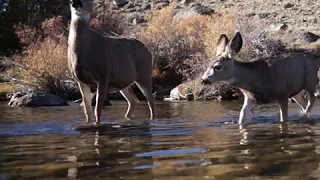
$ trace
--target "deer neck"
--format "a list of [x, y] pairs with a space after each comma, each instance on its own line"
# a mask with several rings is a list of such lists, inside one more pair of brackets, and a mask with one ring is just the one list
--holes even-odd
[[90, 15], [84, 16], [79, 16], [75, 14], [72, 14], [71, 17], [70, 29], [69, 33], [68, 42], [69, 50], [68, 48], [69, 53], [72, 57], [73, 64], [75, 64], [79, 61], [82, 61], [79, 57], [83, 56], [83, 53], [88, 53], [90, 50], [90, 45], [91, 43], [89, 25]]
[[241, 89], [249, 91], [255, 90], [259, 91], [260, 90], [259, 85], [259, 79], [255, 79], [260, 75], [253, 71], [252, 67], [249, 67], [247, 63], [240, 62], [238, 61], [234, 61], [234, 72], [232, 76], [233, 77], [230, 82], [233, 85]]

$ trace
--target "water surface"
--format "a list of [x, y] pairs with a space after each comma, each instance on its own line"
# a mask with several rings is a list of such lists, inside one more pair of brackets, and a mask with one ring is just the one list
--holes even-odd
[[290, 121], [286, 123], [278, 123], [278, 109], [276, 105], [259, 106], [254, 109], [254, 116], [247, 125], [240, 127], [236, 123], [241, 106], [241, 101], [223, 102], [180, 102], [174, 103], [156, 102], [157, 118], [150, 121], [146, 118], [150, 115], [145, 103], [136, 108], [136, 117], [130, 121], [126, 121], [123, 117], [127, 107], [126, 102], [122, 101], [112, 102], [113, 106], [104, 108], [102, 128], [86, 130], [74, 130], [84, 124], [84, 115], [78, 104], [73, 104], [69, 107], [21, 108], [8, 108], [5, 103], [0, 103], [0, 179], [115, 179], [144, 180], [155, 179], [159, 180], [220, 179], [316, 179], [320, 178], [320, 136], [320, 103], [316, 104], [309, 121], [299, 120], [299, 107], [294, 104], [290, 104]]

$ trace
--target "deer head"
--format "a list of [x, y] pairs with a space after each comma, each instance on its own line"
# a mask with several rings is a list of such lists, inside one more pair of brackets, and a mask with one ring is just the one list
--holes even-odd
[[228, 38], [225, 34], [221, 35], [217, 43], [217, 49], [216, 56], [210, 63], [202, 77], [202, 83], [207, 84], [212, 84], [221, 81], [226, 81], [230, 80], [233, 76], [234, 72], [234, 61], [233, 56], [237, 54], [241, 49], [243, 42], [240, 32], [236, 32], [236, 33], [232, 40], [230, 42]]
[[93, 4], [93, 0], [70, 0], [70, 6], [72, 14], [73, 15], [75, 15], [79, 17], [84, 18], [90, 17], [91, 12], [92, 14]]

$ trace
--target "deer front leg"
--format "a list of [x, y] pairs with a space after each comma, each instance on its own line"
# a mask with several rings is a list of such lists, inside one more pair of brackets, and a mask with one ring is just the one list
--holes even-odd
[[91, 94], [91, 90], [89, 86], [83, 83], [79, 82], [78, 83], [78, 84], [82, 98], [83, 102], [82, 102], [86, 118], [86, 122], [89, 122], [91, 120], [92, 114], [92, 107], [91, 102], [92, 104]]
[[288, 98], [283, 98], [285, 99], [282, 99], [278, 101], [280, 109], [280, 122], [286, 122], [288, 117]]
[[97, 86], [96, 102], [95, 111], [95, 124], [100, 124], [101, 117], [102, 111], [103, 106], [107, 91], [108, 87], [108, 84], [106, 83], [98, 83]]
[[239, 124], [241, 124], [246, 121], [246, 120], [249, 115], [250, 111], [253, 107], [255, 103], [255, 100], [252, 99], [245, 95], [244, 98], [244, 102], [242, 108], [240, 112], [239, 120]]

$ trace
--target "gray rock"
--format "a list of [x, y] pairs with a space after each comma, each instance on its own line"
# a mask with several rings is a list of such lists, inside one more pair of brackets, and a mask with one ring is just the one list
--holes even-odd
[[163, 2], [160, 2], [153, 5], [153, 8], [156, 9], [161, 9], [169, 5], [169, 2], [167, 1]]
[[58, 96], [52, 94], [46, 93], [36, 92], [38, 93], [33, 92], [25, 94], [21, 93], [18, 92], [18, 93], [13, 94], [8, 105], [12, 107], [20, 107], [24, 106], [25, 107], [32, 107], [51, 106], [68, 106], [68, 104], [65, 100]]
[[281, 23], [279, 24], [274, 24], [270, 25], [269, 30], [270, 31], [277, 32], [281, 31], [285, 31], [288, 30], [289, 26], [285, 23]]
[[295, 5], [291, 3], [286, 3], [285, 5], [284, 3], [284, 8], [287, 8], [285, 9], [293, 7]]
[[193, 100], [194, 98], [193, 92], [193, 88], [191, 83], [184, 83], [177, 86], [170, 91], [170, 93], [169, 97], [162, 99], [165, 101], [185, 100]]
[[314, 34], [310, 32], [306, 32], [304, 33], [303, 33], [301, 37], [303, 40], [303, 41], [308, 42], [316, 42], [320, 37], [319, 35]]
[[258, 16], [262, 19], [267, 18], [271, 15], [269, 14], [271, 13], [266, 12], [262, 13], [258, 14]]
[[191, 5], [192, 6], [181, 8], [177, 8], [173, 20], [174, 18], [174, 21], [183, 19], [187, 19], [192, 17], [196, 15], [210, 15], [214, 13], [215, 11], [211, 8], [198, 3], [195, 3]]
[[113, 0], [113, 3], [119, 7], [121, 7], [127, 4], [128, 2], [128, 0]]
[[133, 13], [127, 16], [128, 23], [129, 22], [133, 24], [136, 25], [143, 23], [144, 23], [146, 22], [144, 16], [138, 13]]
[[299, 31], [301, 32], [296, 32], [293, 34], [291, 34], [289, 33], [285, 35], [285, 39], [287, 39], [286, 41], [293, 44], [300, 45], [312, 43], [318, 41], [320, 38], [320, 36], [312, 33], [311, 32], [307, 32], [301, 31], [303, 32]]
[[141, 8], [142, 10], [146, 10], [151, 8], [151, 5], [149, 4], [143, 4]]

